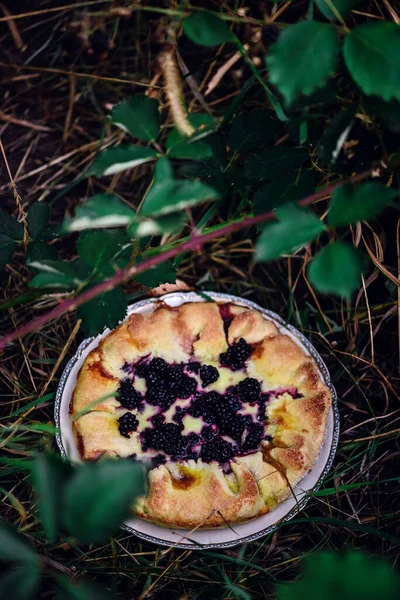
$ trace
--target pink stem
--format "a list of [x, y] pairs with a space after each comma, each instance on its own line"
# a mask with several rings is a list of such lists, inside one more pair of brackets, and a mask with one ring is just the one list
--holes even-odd
[[[55, 308], [49, 312], [42, 315], [0, 338], [0, 350], [13, 341], [31, 332], [39, 330], [51, 321], [74, 309], [102, 293], [109, 291], [118, 285], [160, 263], [190, 249], [197, 249], [206, 243], [219, 237], [227, 235], [239, 230], [271, 220], [275, 218], [275, 211], [268, 212], [239, 220], [205, 234], [199, 234], [181, 244], [162, 253], [143, 261], [138, 265], [119, 270], [110, 278], [72, 298], [63, 301]], [[372, 176], [379, 176], [383, 173], [381, 168], [369, 170], [354, 176], [345, 181], [332, 184], [321, 190], [300, 200], [298, 204], [305, 207], [326, 196], [330, 196], [335, 189], [346, 183], [354, 183]]]

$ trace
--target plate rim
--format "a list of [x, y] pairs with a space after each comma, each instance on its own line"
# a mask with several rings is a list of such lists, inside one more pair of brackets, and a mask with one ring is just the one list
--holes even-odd
[[[336, 391], [332, 383], [328, 369], [323, 359], [310, 341], [295, 327], [287, 322], [278, 314], [262, 307], [253, 301], [230, 294], [212, 291], [192, 292], [175, 291], [167, 293], [161, 296], [142, 299], [127, 306], [127, 316], [120, 322], [122, 323], [133, 310], [171, 298], [177, 298], [184, 301], [198, 299], [206, 301], [208, 297], [214, 300], [226, 300], [255, 309], [284, 327], [303, 344], [319, 367], [324, 380], [332, 395], [333, 428], [331, 445], [325, 465], [316, 482], [292, 508], [281, 518], [271, 525], [249, 535], [225, 542], [212, 542], [205, 544], [194, 541], [187, 543], [181, 542], [173, 542], [144, 533], [124, 523], [119, 527], [145, 541], [158, 545], [175, 548], [197, 550], [229, 548], [241, 544], [255, 541], [275, 531], [284, 523], [290, 520], [305, 508], [314, 492], [320, 488], [324, 479], [331, 469], [336, 453], [338, 445], [340, 428], [340, 417], [338, 408]], [[75, 353], [67, 363], [61, 375], [56, 392], [54, 407], [54, 416], [56, 427], [56, 442], [62, 457], [68, 457], [62, 441], [61, 432], [60, 412], [63, 393], [70, 373], [86, 348], [96, 339], [107, 334], [107, 329], [100, 334], [86, 338], [80, 343]], [[217, 533], [218, 529], [212, 530]]]

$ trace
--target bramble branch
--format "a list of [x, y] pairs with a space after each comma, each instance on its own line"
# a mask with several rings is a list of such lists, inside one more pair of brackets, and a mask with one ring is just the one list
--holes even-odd
[[[160, 253], [145, 260], [138, 265], [119, 270], [110, 278], [72, 298], [63, 301], [54, 309], [38, 317], [0, 338], [0, 350], [4, 349], [7, 344], [34, 331], [38, 331], [48, 323], [58, 318], [67, 312], [74, 310], [79, 306], [112, 289], [118, 285], [162, 262], [175, 257], [179, 254], [188, 250], [197, 250], [207, 243], [219, 237], [225, 236], [245, 228], [246, 228], [275, 219], [275, 211], [270, 211], [256, 216], [242, 218], [203, 234], [197, 234], [186, 241], [174, 247], [164, 251], [160, 247]], [[372, 168], [352, 177], [328, 186], [304, 198], [297, 203], [301, 206], [306, 206], [326, 197], [331, 196], [334, 190], [346, 183], [355, 183], [371, 177], [381, 177], [386, 168], [382, 167]]]

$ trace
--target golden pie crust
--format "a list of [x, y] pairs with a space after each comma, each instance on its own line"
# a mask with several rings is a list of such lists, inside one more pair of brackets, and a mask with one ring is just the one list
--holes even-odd
[[[172, 460], [148, 470], [148, 493], [137, 502], [134, 510], [138, 516], [165, 526], [185, 528], [206, 528], [223, 527], [249, 520], [273, 510], [277, 504], [296, 492], [296, 486], [315, 462], [324, 442], [331, 397], [328, 387], [324, 384], [314, 360], [287, 335], [281, 334], [273, 322], [265, 318], [260, 312], [230, 303], [190, 302], [173, 309], [160, 300], [151, 313], [134, 314], [108, 335], [88, 355], [79, 373], [70, 406], [70, 412], [80, 455], [83, 460], [96, 460], [102, 457], [126, 457], [134, 455], [144, 460], [140, 435], [157, 409], [147, 404], [142, 413], [132, 410], [139, 422], [138, 430], [125, 437], [120, 434], [118, 419], [128, 411], [120, 405], [117, 392], [121, 380], [126, 376], [122, 370], [123, 365], [136, 363], [145, 357], [159, 357], [172, 364], [194, 361], [217, 366], [222, 376], [206, 388], [222, 393], [229, 387], [248, 377], [258, 379], [263, 395], [270, 394], [265, 404], [265, 431], [266, 437], [255, 451], [233, 457], [226, 466], [215, 461], [205, 462], [201, 459]], [[241, 371], [221, 367], [219, 355], [243, 338], [251, 347], [251, 354]], [[146, 390], [144, 380], [134, 385], [145, 398]]]

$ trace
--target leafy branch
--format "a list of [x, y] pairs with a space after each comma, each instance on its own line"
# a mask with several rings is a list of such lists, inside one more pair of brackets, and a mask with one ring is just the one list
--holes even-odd
[[[263, 214], [244, 218], [219, 227], [207, 233], [195, 233], [186, 241], [172, 248], [163, 251], [163, 246], [159, 247], [160, 253], [144, 260], [139, 264], [118, 270], [114, 275], [91, 288], [72, 298], [61, 302], [56, 308], [49, 312], [36, 318], [6, 335], [0, 338], [0, 351], [9, 343], [34, 331], [38, 331], [48, 323], [58, 318], [67, 312], [74, 310], [81, 305], [127, 281], [133, 277], [148, 270], [165, 261], [170, 259], [187, 250], [198, 250], [205, 244], [217, 238], [229, 235], [244, 228], [248, 228], [275, 219], [276, 211], [269, 211]], [[300, 200], [297, 204], [302, 207], [310, 205], [319, 200], [330, 196], [333, 192], [346, 184], [357, 183], [373, 176], [377, 177], [382, 175], [383, 167], [378, 167], [366, 171], [344, 181], [333, 184]], [[265, 242], [268, 246], [268, 235]]]

